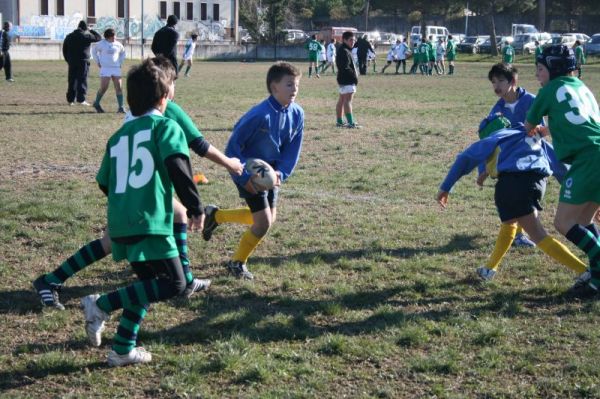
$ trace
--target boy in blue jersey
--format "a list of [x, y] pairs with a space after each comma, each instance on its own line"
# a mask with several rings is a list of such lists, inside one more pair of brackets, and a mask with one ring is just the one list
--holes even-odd
[[128, 286], [102, 295], [89, 295], [81, 299], [88, 339], [93, 346], [100, 346], [104, 325], [111, 312], [122, 309], [123, 311], [108, 359], [109, 366], [120, 366], [151, 361], [152, 355], [143, 348], [136, 346], [137, 333], [151, 303], [163, 301], [182, 293], [187, 285], [173, 231], [173, 195], [175, 191], [191, 217], [191, 230], [202, 230], [204, 222], [204, 212], [196, 186], [193, 181], [187, 142], [183, 131], [177, 123], [163, 116], [168, 103], [169, 79], [149, 58], [141, 64], [132, 68], [127, 76], [127, 99], [133, 118], [109, 138], [101, 166], [96, 177], [99, 186], [108, 197], [107, 217], [112, 243], [113, 259], [117, 261], [125, 259], [130, 263], [139, 280]]
[[301, 75], [296, 67], [286, 62], [276, 62], [267, 72], [267, 86], [270, 96], [245, 114], [236, 124], [225, 151], [226, 156], [239, 158], [243, 163], [250, 158], [257, 158], [268, 162], [275, 170], [278, 178], [275, 187], [268, 191], [256, 191], [250, 180], [251, 175], [246, 171], [240, 176], [231, 176], [240, 196], [246, 201], [248, 207], [236, 209], [220, 209], [213, 205], [208, 205], [205, 211], [207, 217], [203, 232], [203, 239], [209, 240], [217, 226], [224, 223], [236, 223], [250, 226], [243, 234], [237, 249], [227, 267], [230, 272], [238, 278], [253, 279], [253, 274], [249, 272], [246, 264], [249, 257], [266, 235], [276, 218], [279, 187], [292, 173], [298, 161], [303, 141], [304, 111], [295, 101], [297, 95]]
[[[495, 187], [495, 202], [502, 225], [493, 253], [485, 266], [476, 269], [478, 276], [484, 280], [491, 280], [495, 275], [501, 260], [510, 247], [516, 233], [517, 225], [521, 225], [540, 249], [560, 263], [579, 274], [576, 284], [583, 285], [589, 281], [590, 275], [584, 263], [572, 254], [566, 246], [547, 234], [538, 217], [538, 211], [542, 210], [541, 203], [545, 190], [547, 177], [554, 174], [559, 181], [566, 174], [566, 167], [558, 161], [551, 145], [538, 137], [529, 137], [522, 127], [518, 129], [503, 129], [495, 131], [470, 146], [458, 156], [442, 184], [437, 195], [437, 202], [446, 209], [449, 194], [454, 184], [463, 176], [467, 174], [477, 166], [496, 154], [497, 160], [494, 166], [499, 177]], [[482, 137], [489, 133], [484, 131]]]
[[[479, 127], [479, 131], [485, 128], [488, 122], [495, 119], [500, 114], [510, 122], [510, 127], [515, 128], [523, 127], [527, 112], [533, 101], [536, 97], [518, 85], [518, 69], [511, 64], [499, 63], [492, 66], [488, 74], [488, 78], [492, 85], [495, 94], [500, 98], [492, 108], [488, 116], [482, 120]], [[519, 226], [513, 244], [515, 246], [532, 247], [536, 245], [523, 233], [523, 229]], [[478, 185], [482, 185], [487, 176], [483, 167], [479, 168], [480, 173], [477, 180]]]

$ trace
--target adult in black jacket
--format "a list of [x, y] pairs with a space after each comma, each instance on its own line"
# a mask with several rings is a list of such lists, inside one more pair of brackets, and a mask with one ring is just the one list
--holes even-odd
[[[337, 80], [339, 87], [339, 98], [336, 107], [337, 127], [359, 128], [360, 126], [355, 123], [352, 112], [352, 99], [358, 83], [358, 78], [356, 68], [352, 54], [352, 49], [355, 42], [354, 32], [348, 31], [343, 33], [342, 38], [342, 43], [338, 49], [335, 62], [338, 69], [337, 76]], [[345, 113], [348, 123], [344, 123], [343, 117]]]
[[155, 56], [162, 55], [171, 61], [175, 69], [176, 73], [178, 73], [178, 64], [176, 55], [177, 53], [177, 45], [179, 37], [179, 33], [176, 31], [175, 26], [179, 19], [174, 15], [170, 15], [167, 19], [167, 25], [158, 30], [154, 35], [151, 48]]
[[64, 40], [62, 49], [64, 58], [68, 64], [68, 89], [66, 95], [67, 102], [72, 106], [75, 100], [82, 105], [90, 105], [84, 100], [87, 93], [87, 78], [89, 70], [90, 48], [92, 43], [100, 41], [102, 38], [100, 34], [93, 30], [89, 30], [85, 21], [80, 21], [78, 28], [66, 36]]
[[[8, 82], [13, 82], [11, 63], [10, 54], [9, 55], [10, 41], [9, 32], [13, 24], [9, 21], [5, 21], [3, 25], [3, 29], [0, 33], [0, 41], [1, 45], [0, 50], [2, 57], [6, 80]], [[0, 64], [0, 70], [2, 67]]]
[[364, 36], [358, 39], [355, 46], [357, 47], [357, 54], [359, 66], [359, 70], [361, 75], [366, 75], [367, 67], [367, 59], [369, 50], [375, 53], [375, 52], [371, 44], [367, 39], [366, 34]]

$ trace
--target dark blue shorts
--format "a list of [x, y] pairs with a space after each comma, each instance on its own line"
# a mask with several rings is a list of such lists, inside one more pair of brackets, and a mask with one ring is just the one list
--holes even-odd
[[495, 189], [495, 202], [501, 221], [504, 222], [528, 215], [536, 210], [540, 211], [543, 210], [541, 203], [546, 190], [547, 177], [541, 174], [534, 172], [507, 172], [499, 174]]
[[262, 191], [255, 194], [250, 193], [242, 187], [240, 185], [236, 184], [239, 194], [239, 196], [245, 200], [251, 211], [253, 213], [269, 208], [271, 209], [276, 207], [278, 199], [279, 193], [279, 187], [275, 187], [268, 191]]

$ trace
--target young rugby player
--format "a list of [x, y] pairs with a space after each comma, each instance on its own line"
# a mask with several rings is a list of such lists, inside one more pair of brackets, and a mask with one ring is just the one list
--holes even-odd
[[499, 175], [495, 188], [495, 202], [502, 225], [494, 250], [485, 266], [476, 269], [477, 275], [484, 280], [493, 279], [504, 255], [510, 247], [516, 233], [517, 225], [521, 225], [540, 249], [557, 261], [579, 274], [576, 285], [585, 285], [589, 279], [585, 264], [572, 254], [566, 246], [547, 234], [538, 217], [538, 211], [542, 210], [541, 204], [545, 190], [547, 177], [553, 174], [560, 180], [566, 171], [566, 167], [557, 160], [551, 145], [538, 137], [529, 137], [522, 126], [518, 129], [502, 129], [502, 125], [498, 126], [499, 117], [490, 123], [480, 134], [482, 138], [470, 146], [458, 156], [441, 186], [437, 196], [437, 201], [444, 209], [447, 205], [449, 193], [455, 183], [478, 165], [492, 157], [497, 156], [497, 160], [487, 164], [497, 170], [489, 172]]
[[184, 75], [185, 77], [189, 77], [189, 72], [192, 66], [193, 62], [193, 57], [196, 44], [198, 36], [196, 33], [193, 33], [186, 43], [184, 47], [184, 53], [183, 51], [182, 61], [179, 67], [179, 70], [182, 70], [184, 64], [188, 64], [187, 65]]
[[455, 68], [456, 52], [456, 43], [452, 35], [449, 35], [446, 47], [447, 61], [448, 59], [449, 67], [448, 74], [453, 76]]
[[[63, 284], [71, 277], [85, 268], [110, 254], [112, 250], [111, 239], [107, 231], [102, 237], [85, 245], [61, 264], [57, 269], [50, 273], [38, 277], [33, 283], [34, 288], [40, 298], [42, 305], [64, 309], [64, 306], [60, 303], [58, 293]], [[168, 101], [165, 111], [164, 116], [177, 122], [183, 130], [189, 147], [198, 155], [226, 168], [230, 173], [240, 175], [243, 168], [238, 159], [227, 157], [207, 141], [206, 141], [189, 116], [174, 101]], [[177, 199], [173, 198], [174, 215], [173, 232], [179, 252], [181, 263], [184, 270], [187, 285], [183, 295], [188, 297], [197, 292], [205, 290], [210, 286], [210, 280], [193, 278], [189, 265], [187, 242], [187, 226], [188, 220], [185, 209]], [[152, 59], [153, 63], [166, 73], [170, 85], [169, 100], [173, 99], [175, 92], [175, 70], [170, 60], [161, 55]]]
[[173, 195], [175, 191], [192, 218], [192, 229], [202, 229], [204, 220], [203, 208], [195, 185], [193, 181], [188, 148], [184, 133], [178, 124], [162, 115], [167, 106], [170, 87], [168, 76], [149, 59], [132, 68], [127, 76], [127, 101], [134, 119], [124, 124], [108, 141], [105, 154], [96, 179], [101, 189], [108, 196], [108, 228], [111, 235], [114, 261], [127, 260], [140, 280], [128, 286], [102, 295], [89, 295], [81, 299], [89, 341], [94, 346], [100, 346], [104, 324], [112, 311], [123, 310], [112, 348], [108, 355], [108, 366], [120, 366], [151, 361], [152, 355], [141, 347], [136, 347], [137, 333], [151, 303], [163, 301], [183, 293], [186, 282], [173, 232]]
[[[557, 157], [571, 166], [561, 186], [559, 201], [554, 221], [556, 229], [588, 255], [591, 278], [589, 284], [574, 286], [570, 293], [574, 296], [583, 297], [596, 295], [600, 286], [600, 245], [598, 228], [594, 223], [594, 217], [600, 206], [600, 129], [600, 113], [596, 99], [590, 90], [581, 80], [574, 76], [577, 64], [573, 50], [563, 45], [553, 45], [545, 48], [536, 61], [536, 76], [542, 87], [528, 112], [525, 127], [532, 134], [551, 134]], [[536, 127], [537, 123], [544, 116], [548, 116], [549, 125], [547, 130]]]
[[305, 48], [308, 50], [309, 68], [309, 73], [308, 77], [310, 78], [312, 75], [313, 65], [315, 69], [315, 75], [318, 79], [320, 77], [318, 64], [320, 52], [324, 50], [321, 44], [316, 39], [316, 35], [312, 35], [309, 41], [305, 44]]
[[107, 90], [110, 82], [112, 80], [115, 90], [118, 106], [118, 113], [124, 113], [121, 73], [121, 67], [125, 59], [126, 54], [123, 45], [119, 42], [115, 40], [115, 33], [114, 29], [110, 28], [104, 32], [104, 39], [99, 42], [94, 46], [93, 57], [95, 61], [100, 69], [100, 87], [97, 93], [96, 98], [93, 104], [94, 109], [99, 113], [105, 113], [100, 104], [103, 96]]
[[[342, 43], [339, 49], [339, 52], [336, 57], [336, 65], [338, 69], [337, 78], [337, 82], [339, 86], [339, 97], [336, 106], [337, 127], [360, 128], [360, 125], [356, 124], [354, 120], [352, 105], [352, 100], [355, 93], [358, 82], [358, 77], [356, 64], [352, 53], [356, 39], [353, 32], [348, 31], [343, 33], [342, 38]], [[345, 113], [347, 123], [344, 123], [343, 117]]]
[[227, 265], [228, 271], [237, 277], [251, 280], [255, 276], [247, 269], [247, 260], [264, 238], [276, 219], [279, 187], [292, 173], [298, 161], [302, 145], [304, 124], [304, 111], [295, 101], [298, 91], [301, 74], [295, 66], [286, 62], [276, 62], [267, 73], [267, 86], [270, 97], [254, 107], [239, 120], [235, 126], [226, 148], [226, 155], [240, 159], [244, 164], [248, 158], [257, 158], [266, 161], [275, 169], [278, 179], [274, 188], [268, 191], [256, 191], [250, 179], [250, 174], [245, 171], [241, 176], [231, 175], [240, 196], [246, 201], [248, 207], [236, 209], [220, 209], [213, 205], [207, 206], [206, 212], [207, 217], [203, 232], [203, 239], [210, 240], [215, 229], [222, 223], [235, 223], [249, 225], [248, 229], [243, 233], [237, 249]]

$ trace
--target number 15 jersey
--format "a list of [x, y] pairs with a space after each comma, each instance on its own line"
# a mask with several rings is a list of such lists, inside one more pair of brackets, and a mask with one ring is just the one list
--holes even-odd
[[550, 81], [540, 90], [527, 114], [527, 120], [530, 124], [535, 125], [547, 114], [549, 129], [552, 137], [552, 141], [556, 154], [562, 162], [571, 163], [576, 156], [584, 152], [591, 152], [600, 153], [600, 114], [596, 100], [590, 90], [577, 77], [561, 76]]
[[172, 235], [173, 217], [173, 197], [174, 189], [165, 165], [165, 159], [176, 154], [182, 154], [189, 158], [189, 152], [183, 131], [177, 123], [164, 117], [157, 110], [125, 123], [109, 140], [96, 180], [100, 185], [108, 188], [108, 227], [110, 235], [114, 238], [141, 235]]

